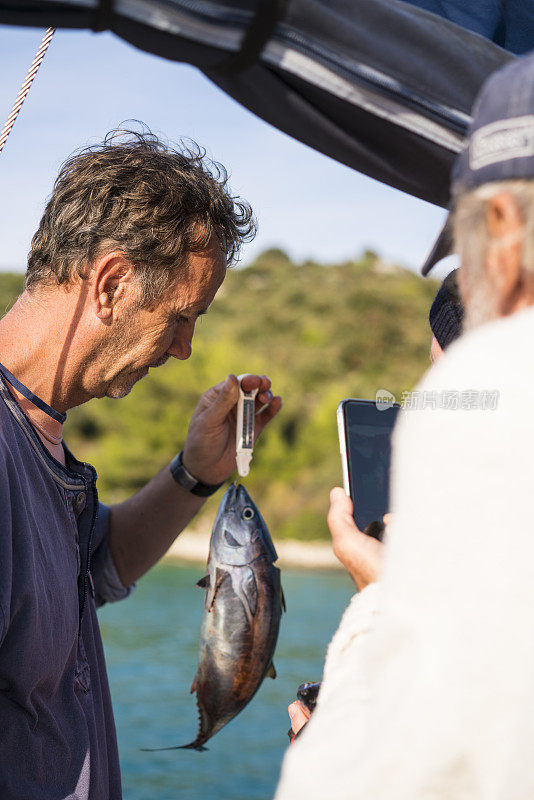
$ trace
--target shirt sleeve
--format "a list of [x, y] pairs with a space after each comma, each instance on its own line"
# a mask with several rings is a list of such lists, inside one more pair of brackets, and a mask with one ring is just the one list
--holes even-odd
[[91, 572], [93, 579], [97, 604], [101, 606], [107, 602], [115, 602], [126, 598], [135, 590], [135, 584], [125, 587], [120, 579], [109, 548], [109, 530], [110, 508], [99, 501], [97, 516], [95, 524], [94, 537], [96, 547], [93, 553], [91, 564]]
[[[332, 783], [338, 783], [346, 769], [345, 759], [347, 750], [354, 753], [365, 728], [365, 717], [369, 696], [364, 664], [369, 641], [373, 636], [379, 610], [380, 584], [371, 584], [362, 591], [354, 595], [328, 648], [321, 687], [316, 708], [306, 727], [288, 750], [284, 760], [281, 779], [275, 800], [292, 800], [310, 797], [315, 798], [337, 797], [338, 785], [332, 792]], [[335, 758], [341, 759], [341, 773], [336, 774]], [[314, 764], [326, 765], [326, 769], [313, 769]], [[310, 769], [314, 777], [308, 781]]]

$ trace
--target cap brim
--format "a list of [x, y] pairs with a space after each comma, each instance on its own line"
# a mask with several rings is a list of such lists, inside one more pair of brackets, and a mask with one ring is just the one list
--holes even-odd
[[422, 276], [426, 276], [437, 263], [453, 253], [453, 236], [451, 216], [449, 212], [443, 228], [433, 246], [421, 269]]

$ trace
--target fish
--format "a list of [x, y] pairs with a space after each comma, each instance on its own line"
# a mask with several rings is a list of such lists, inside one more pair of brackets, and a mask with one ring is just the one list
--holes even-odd
[[205, 593], [196, 672], [191, 689], [196, 695], [199, 718], [199, 728], [195, 739], [188, 744], [165, 749], [184, 749], [205, 750], [204, 744], [242, 711], [255, 695], [266, 676], [276, 677], [273, 657], [277, 642], [282, 612], [285, 608], [280, 571], [274, 564], [278, 557], [265, 521], [243, 485], [232, 483], [222, 498], [212, 530], [206, 574], [197, 584]]

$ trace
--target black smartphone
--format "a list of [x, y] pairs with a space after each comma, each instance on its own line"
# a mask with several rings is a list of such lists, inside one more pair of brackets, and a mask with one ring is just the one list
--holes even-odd
[[391, 435], [400, 407], [397, 403], [378, 403], [374, 401], [354, 399], [345, 399], [339, 404], [337, 412], [338, 429], [345, 491], [349, 494], [354, 504], [354, 518], [358, 529], [381, 540], [384, 529], [382, 518], [389, 509], [389, 486], [391, 447]]

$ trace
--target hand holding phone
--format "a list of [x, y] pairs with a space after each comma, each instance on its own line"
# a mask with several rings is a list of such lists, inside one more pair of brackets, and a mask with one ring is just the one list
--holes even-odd
[[335, 555], [351, 576], [360, 590], [378, 579], [381, 571], [383, 555], [383, 545], [377, 539], [365, 534], [357, 528], [352, 515], [352, 502], [343, 489], [338, 487], [331, 491], [330, 498], [331, 504], [327, 520], [332, 537], [333, 549]]

